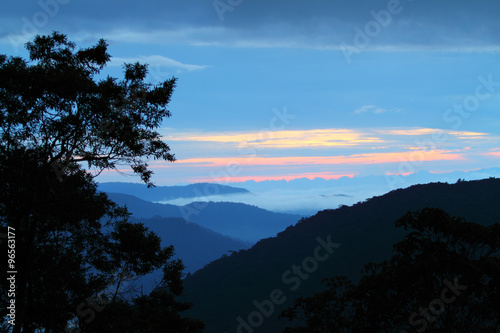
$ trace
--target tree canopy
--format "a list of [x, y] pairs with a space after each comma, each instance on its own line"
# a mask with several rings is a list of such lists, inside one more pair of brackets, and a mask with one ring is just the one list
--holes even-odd
[[[15, 252], [12, 261], [15, 278], [15, 298], [9, 295], [9, 281], [2, 279], [0, 296], [4, 304], [15, 301], [15, 320], [4, 306], [0, 312], [5, 321], [11, 320], [16, 325], [3, 325], [14, 332], [64, 332], [70, 327], [83, 332], [100, 332], [96, 323], [105, 321], [109, 332], [158, 332], [173, 328], [175, 332], [198, 332], [204, 326], [201, 322], [182, 317], [180, 313], [191, 306], [176, 299], [182, 292], [182, 262], [173, 259], [174, 251], [172, 247], [161, 248], [160, 238], [143, 225], [129, 222], [127, 210], [114, 204], [105, 194], [97, 190], [95, 176], [104, 170], [112, 170], [125, 163], [149, 186], [153, 186], [147, 162], [150, 158], [175, 161], [167, 144], [162, 141], [157, 129], [170, 114], [167, 108], [176, 82], [175, 78], [153, 85], [146, 82], [147, 64], [124, 64], [124, 79], [108, 78], [98, 79], [109, 58], [106, 41], [102, 40], [92, 47], [75, 51], [76, 46], [59, 32], [46, 36], [36, 36], [34, 41], [26, 44], [30, 60], [0, 54], [0, 227], [15, 231]], [[162, 278], [150, 294], [138, 290], [133, 283], [125, 284], [158, 269], [163, 271]], [[128, 323], [128, 329], [120, 329], [124, 323]]]
[[65, 35], [55, 32], [50, 36], [38, 36], [26, 45], [30, 55], [30, 61], [17, 57], [0, 56], [0, 124], [2, 140], [0, 147], [2, 155], [7, 156], [21, 149], [36, 150], [40, 155], [40, 163], [49, 164], [63, 176], [77, 162], [86, 162], [89, 168], [94, 168], [98, 171], [115, 168], [118, 163], [128, 164], [149, 186], [152, 172], [148, 168], [146, 158], [152, 158], [174, 161], [175, 157], [170, 152], [169, 146], [161, 140], [161, 136], [155, 130], [170, 113], [167, 107], [177, 80], [173, 78], [154, 86], [146, 82], [147, 64], [124, 64], [124, 80], [108, 77], [98, 81], [97, 77], [111, 57], [107, 52], [107, 43], [102, 39], [93, 47], [75, 51], [75, 44], [69, 41]]
[[288, 328], [285, 332], [472, 332], [497, 332], [500, 328], [500, 225], [481, 226], [450, 215], [439, 209], [426, 208], [420, 211], [406, 214], [396, 222], [396, 226], [405, 228], [411, 232], [403, 240], [394, 246], [395, 255], [389, 261], [366, 264], [362, 278], [357, 285], [345, 277], [338, 276], [327, 280], [328, 289], [313, 296], [296, 300], [294, 306], [283, 312], [282, 316], [291, 320], [301, 320], [305, 325]]

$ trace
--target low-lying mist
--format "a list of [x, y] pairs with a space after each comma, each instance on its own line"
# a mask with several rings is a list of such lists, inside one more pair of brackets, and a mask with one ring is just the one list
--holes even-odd
[[337, 208], [341, 205], [351, 205], [375, 196], [382, 195], [394, 189], [408, 187], [412, 185], [433, 182], [444, 182], [455, 183], [458, 179], [471, 180], [481, 179], [493, 176], [500, 177], [500, 168], [467, 172], [458, 171], [450, 173], [438, 174], [423, 171], [405, 176], [360, 176], [351, 178], [345, 177], [336, 180], [314, 179], [299, 179], [288, 181], [265, 181], [261, 182], [249, 181], [238, 183], [230, 183], [226, 185], [247, 189], [251, 193], [216, 195], [212, 195], [209, 189], [199, 196], [192, 198], [181, 198], [160, 202], [182, 206], [194, 202], [237, 202], [256, 206], [270, 211], [300, 214], [306, 216], [310, 216], [321, 210]]

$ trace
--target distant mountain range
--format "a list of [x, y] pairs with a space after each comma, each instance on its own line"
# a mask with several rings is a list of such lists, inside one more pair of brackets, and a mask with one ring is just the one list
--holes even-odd
[[288, 181], [282, 180], [256, 181], [250, 181], [228, 184], [232, 187], [245, 189], [250, 192], [244, 192], [221, 194], [211, 194], [217, 192], [216, 188], [208, 187], [200, 192], [204, 193], [202, 197], [181, 198], [166, 200], [162, 202], [182, 206], [186, 205], [192, 202], [207, 201], [222, 202], [238, 202], [259, 207], [270, 211], [297, 214], [305, 216], [310, 216], [321, 210], [337, 208], [341, 205], [352, 205], [371, 197], [380, 195], [399, 188], [406, 188], [413, 185], [435, 182], [442, 182], [455, 183], [458, 179], [469, 180], [477, 180], [492, 177], [500, 177], [500, 168], [490, 168], [471, 171], [457, 171], [446, 173], [434, 173], [422, 170], [408, 175], [357, 175], [351, 178], [347, 177], [327, 180], [322, 178], [309, 179], [303, 178]]
[[121, 205], [125, 205], [135, 218], [149, 218], [157, 216], [182, 218], [226, 236], [242, 240], [250, 243], [254, 243], [263, 238], [274, 236], [287, 227], [296, 223], [303, 216], [293, 214], [277, 213], [271, 212], [257, 207], [239, 203], [221, 202], [194, 202], [188, 205], [183, 206], [155, 203], [143, 200], [131, 195], [119, 193], [107, 193], [112, 200]]
[[[500, 221], [500, 180], [493, 178], [476, 181], [464, 181], [463, 179], [477, 177], [482, 173], [469, 174], [467, 178], [460, 172], [444, 177], [455, 184], [431, 183], [424, 185], [408, 185], [417, 179], [434, 179], [435, 174], [423, 173], [386, 179], [379, 176], [339, 179], [334, 182], [323, 180], [304, 180], [281, 183], [273, 189], [274, 183], [252, 184], [244, 191], [230, 187], [213, 188], [206, 197], [207, 184], [198, 184], [190, 189], [194, 201], [186, 205], [176, 205], [155, 203], [122, 193], [108, 193], [111, 199], [122, 205], [126, 205], [136, 221], [141, 221], [162, 237], [164, 245], [174, 244], [178, 257], [182, 258], [192, 276], [185, 278], [185, 299], [194, 303], [194, 308], [186, 315], [202, 319], [207, 325], [206, 332], [248, 332], [278, 332], [289, 323], [277, 318], [298, 296], [307, 296], [324, 289], [321, 279], [343, 274], [354, 280], [358, 279], [363, 265], [369, 262], [378, 262], [390, 258], [392, 246], [404, 237], [405, 231], [394, 228], [394, 222], [407, 212], [429, 207], [441, 208], [452, 215], [485, 225]], [[262, 188], [269, 186], [267, 201], [278, 193], [286, 194], [291, 202], [300, 202], [300, 193], [309, 193], [311, 202], [320, 198], [327, 200], [354, 200], [353, 191], [364, 190], [362, 179], [371, 187], [382, 189], [394, 180], [407, 184], [408, 188], [393, 191], [360, 202], [321, 211], [305, 219], [301, 215], [274, 213], [251, 205], [228, 202], [204, 202], [211, 198], [260, 197]], [[187, 189], [179, 185], [175, 191], [170, 191], [170, 198], [184, 198]], [[135, 194], [135, 184], [120, 183], [121, 191]], [[142, 195], [155, 201], [164, 201], [164, 194], [150, 196]], [[251, 320], [259, 320], [259, 325], [248, 326]], [[498, 169], [490, 169], [486, 174], [493, 174]], [[309, 189], [316, 186], [316, 193]], [[252, 248], [248, 247], [260, 239]]]
[[275, 237], [261, 240], [250, 249], [237, 252], [228, 257], [217, 260], [185, 279], [186, 300], [194, 303], [194, 308], [186, 315], [202, 319], [207, 325], [206, 332], [278, 332], [289, 323], [277, 316], [299, 296], [308, 296], [326, 288], [320, 280], [337, 275], [345, 275], [356, 281], [364, 264], [371, 262], [378, 262], [391, 257], [392, 246], [403, 238], [405, 231], [395, 228], [394, 222], [409, 211], [414, 211], [427, 207], [441, 208], [453, 216], [460, 216], [469, 221], [487, 225], [500, 221], [500, 179], [493, 178], [477, 181], [460, 181], [454, 184], [432, 183], [393, 191], [350, 206], [345, 206], [332, 210], [324, 210], [289, 227]]
[[231, 186], [242, 188], [255, 193], [265, 191], [282, 189], [291, 190], [305, 190], [314, 188], [335, 189], [351, 189], [347, 192], [353, 192], [359, 186], [373, 185], [378, 186], [383, 193], [400, 188], [405, 188], [414, 185], [435, 182], [442, 182], [455, 183], [458, 179], [471, 180], [478, 180], [490, 177], [500, 177], [500, 168], [490, 168], [470, 171], [456, 171], [444, 173], [433, 173], [428, 171], [422, 170], [406, 175], [358, 175], [351, 177], [344, 176], [337, 179], [332, 179], [316, 178], [312, 179], [304, 178], [298, 178], [287, 181], [285, 180], [269, 180], [256, 182], [252, 180], [248, 180], [244, 182], [231, 183]]
[[98, 189], [104, 192], [119, 193], [133, 195], [141, 199], [154, 202], [157, 201], [165, 201], [180, 198], [195, 198], [204, 197], [212, 195], [219, 195], [249, 193], [249, 191], [245, 189], [210, 183], [200, 183], [182, 186], [157, 186], [149, 188], [143, 183], [109, 182], [107, 183], [98, 183]]
[[[107, 193], [108, 197], [119, 205], [125, 205], [132, 214], [132, 221], [141, 222], [161, 237], [164, 246], [173, 245], [176, 252], [176, 257], [181, 258], [186, 267], [185, 272], [192, 273], [214, 260], [231, 252], [249, 248], [260, 239], [273, 236], [287, 227], [296, 223], [302, 217], [298, 215], [275, 213], [264, 210], [257, 207], [238, 203], [215, 202], [197, 202], [184, 206], [155, 203], [140, 199], [132, 195], [120, 193]], [[126, 192], [131, 192], [137, 185], [132, 183], [128, 189], [126, 183], [121, 183], [119, 187]], [[185, 188], [173, 193], [185, 193]]]

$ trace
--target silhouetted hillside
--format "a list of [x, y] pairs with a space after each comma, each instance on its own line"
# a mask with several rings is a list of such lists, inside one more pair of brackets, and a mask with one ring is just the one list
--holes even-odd
[[176, 257], [182, 259], [184, 265], [186, 266], [185, 273], [192, 273], [212, 261], [226, 255], [231, 251], [236, 251], [249, 248], [251, 243], [238, 240], [225, 236], [203, 227], [180, 218], [168, 218], [156, 216], [156, 217], [147, 219], [143, 218], [132, 218], [131, 220], [135, 222], [141, 222], [151, 230], [155, 232], [161, 237], [163, 246], [173, 245], [175, 249]]
[[[403, 230], [395, 229], [394, 222], [409, 211], [414, 211], [427, 207], [441, 208], [453, 216], [460, 216], [470, 221], [486, 225], [500, 221], [500, 179], [487, 179], [482, 181], [460, 182], [455, 184], [439, 183], [412, 186], [406, 189], [392, 191], [386, 194], [349, 207], [345, 206], [335, 210], [322, 211], [279, 233], [277, 237], [262, 240], [248, 250], [235, 253], [227, 258], [215, 261], [185, 281], [186, 293], [195, 305], [191, 314], [204, 320], [207, 325], [207, 332], [236, 332], [239, 324], [242, 332], [247, 332], [242, 323], [251, 320], [258, 325], [253, 332], [278, 332], [288, 323], [284, 320], [278, 321], [277, 317], [281, 311], [288, 307], [295, 298], [309, 295], [324, 288], [321, 279], [338, 275], [346, 275], [354, 280], [358, 279], [363, 265], [369, 262], [378, 262], [391, 257], [392, 245], [404, 238]], [[273, 300], [272, 309], [266, 300]]]
[[239, 203], [221, 202], [194, 202], [188, 205], [182, 206], [154, 203], [140, 199], [134, 196], [120, 193], [107, 193], [111, 199], [121, 205], [126, 205], [128, 209], [134, 217], [143, 218], [148, 218], [156, 216], [171, 217], [180, 217], [224, 235], [235, 238], [254, 243], [263, 238], [273, 236], [287, 227], [296, 223], [301, 217], [300, 215], [271, 212], [257, 207]]
[[200, 183], [181, 186], [158, 186], [149, 188], [144, 184], [120, 182], [110, 182], [108, 183], [99, 183], [98, 185], [100, 190], [104, 192], [112, 192], [133, 195], [141, 199], [149, 201], [157, 201], [170, 200], [178, 198], [190, 198], [203, 197], [211, 195], [219, 195], [241, 193], [249, 193], [249, 191], [245, 189], [210, 183]]
[[128, 194], [106, 192], [109, 198], [115, 202], [120, 205], [126, 205], [128, 210], [134, 217], [141, 218], [150, 218], [155, 216], [172, 217], [182, 217], [179, 207], [174, 205], [168, 204], [163, 204], [155, 203], [142, 199], [141, 199], [136, 196]]
[[303, 217], [297, 214], [275, 213], [258, 207], [240, 203], [222, 202], [195, 202], [180, 208], [187, 214], [192, 213], [189, 217], [191, 221], [225, 235], [248, 241], [255, 241], [275, 235], [287, 227], [296, 223]]

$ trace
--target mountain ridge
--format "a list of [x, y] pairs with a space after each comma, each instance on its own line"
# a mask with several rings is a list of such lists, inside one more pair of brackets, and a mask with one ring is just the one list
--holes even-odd
[[[187, 299], [195, 304], [190, 315], [204, 320], [207, 325], [206, 332], [234, 332], [244, 327], [250, 320], [262, 317], [262, 323], [252, 328], [255, 332], [276, 332], [288, 324], [276, 318], [297, 296], [308, 296], [323, 289], [321, 279], [343, 274], [354, 280], [358, 279], [363, 265], [369, 262], [378, 262], [390, 258], [393, 245], [405, 236], [405, 231], [394, 228], [394, 222], [409, 211], [414, 211], [427, 207], [441, 208], [454, 216], [460, 216], [470, 221], [487, 225], [500, 220], [500, 179], [491, 178], [479, 181], [414, 185], [404, 189], [395, 190], [350, 206], [321, 211], [278, 233], [276, 237], [261, 240], [250, 249], [237, 252], [226, 258], [214, 261], [185, 280], [186, 292], [191, 296]], [[324, 262], [316, 262], [316, 269], [312, 270], [310, 264], [320, 241], [340, 244]], [[271, 299], [273, 291], [280, 291], [282, 303], [273, 305], [273, 310], [265, 316], [260, 305]], [[304, 271], [308, 266], [310, 272]]]
[[212, 195], [220, 195], [240, 193], [249, 193], [249, 191], [245, 189], [212, 183], [198, 183], [186, 185], [168, 186], [157, 186], [148, 188], [146, 184], [140, 183], [114, 182], [104, 182], [102, 183], [98, 183], [98, 189], [104, 192], [119, 193], [133, 195], [143, 200], [150, 201], [164, 201], [181, 198], [193, 198], [204, 197]]
[[222, 202], [194, 202], [184, 206], [177, 206], [169, 204], [155, 203], [138, 198], [132, 195], [120, 193], [106, 193], [114, 201], [121, 205], [126, 205], [129, 211], [134, 216], [140, 218], [149, 218], [157, 216], [183, 218], [204, 227], [226, 236], [254, 243], [263, 238], [273, 236], [288, 226], [296, 223], [303, 216], [294, 214], [278, 213], [273, 212], [254, 206], [240, 203]]
[[178, 217], [168, 217], [157, 216], [149, 218], [138, 218], [132, 217], [131, 221], [137, 223], [142, 223], [152, 231], [161, 236], [162, 246], [174, 245], [175, 257], [181, 259], [186, 268], [184, 273], [192, 273], [206, 265], [210, 262], [228, 254], [231, 251], [237, 251], [248, 248], [253, 244], [228, 237]]

